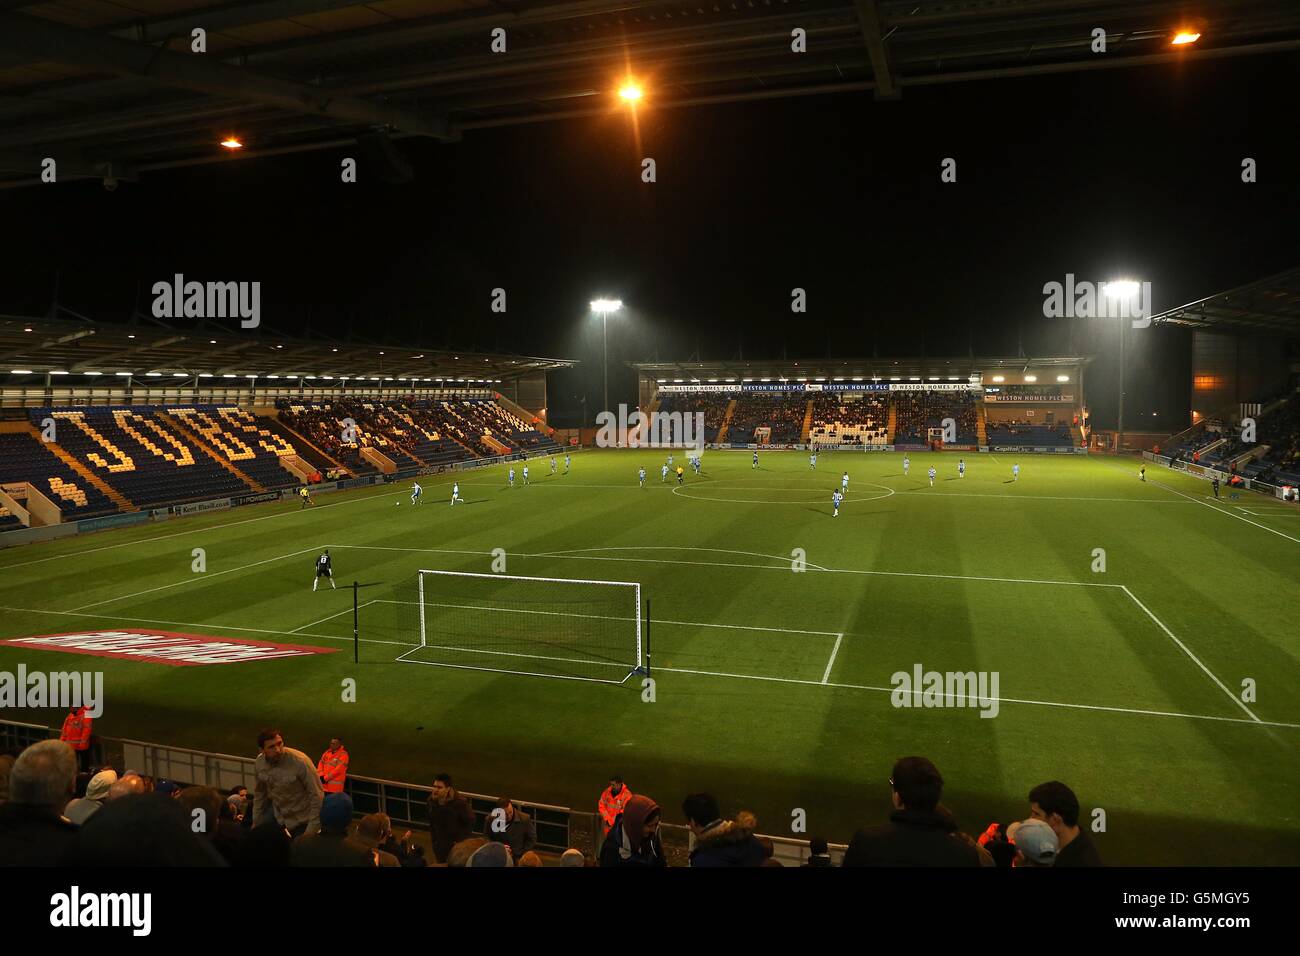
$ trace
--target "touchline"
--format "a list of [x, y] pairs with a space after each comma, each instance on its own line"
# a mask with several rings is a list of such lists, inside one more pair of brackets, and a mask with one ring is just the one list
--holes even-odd
[[103, 672], [58, 672], [28, 671], [26, 665], [20, 663], [16, 672], [0, 671], [0, 708], [68, 708], [85, 706], [90, 717], [99, 718], [103, 711]]

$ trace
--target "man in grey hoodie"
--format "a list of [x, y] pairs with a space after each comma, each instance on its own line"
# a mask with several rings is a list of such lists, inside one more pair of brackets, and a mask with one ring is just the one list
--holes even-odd
[[254, 770], [255, 778], [253, 820], [254, 827], [273, 818], [295, 838], [320, 829], [320, 815], [324, 793], [314, 762], [303, 752], [285, 746], [282, 735], [277, 729], [269, 728], [259, 733], [258, 744], [260, 752], [255, 761]]

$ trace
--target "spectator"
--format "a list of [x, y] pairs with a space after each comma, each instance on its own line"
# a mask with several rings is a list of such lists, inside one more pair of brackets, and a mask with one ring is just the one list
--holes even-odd
[[939, 804], [944, 781], [933, 763], [924, 757], [907, 757], [899, 760], [894, 766], [890, 781], [894, 809], [888, 824], [860, 829], [854, 836], [845, 854], [843, 866], [979, 866], [981, 861], [976, 849], [955, 837], [957, 826], [951, 814]]
[[575, 848], [568, 848], [562, 855], [560, 861], [560, 866], [565, 867], [578, 868], [586, 866], [588, 862], [586, 856], [582, 851]]
[[320, 828], [318, 832], [307, 834], [295, 841], [291, 853], [291, 867], [373, 867], [378, 864], [375, 850], [348, 836], [348, 831], [353, 815], [353, 804], [350, 796], [342, 793], [331, 793], [323, 799], [320, 810]]
[[604, 867], [667, 867], [667, 862], [663, 850], [659, 829], [663, 812], [652, 799], [643, 795], [635, 795], [628, 800], [624, 810], [617, 818], [608, 833], [599, 853], [599, 866]]
[[509, 798], [502, 798], [498, 801], [497, 808], [501, 813], [494, 812], [489, 818], [485, 834], [490, 841], [506, 843], [510, 848], [513, 858], [517, 860], [533, 849], [537, 842], [536, 831], [529, 816], [515, 808]]
[[273, 818], [296, 838], [319, 829], [323, 794], [315, 766], [303, 752], [285, 746], [282, 735], [277, 729], [267, 728], [258, 735], [259, 754], [254, 763], [255, 779], [253, 821], [254, 827]]
[[707, 793], [696, 793], [687, 796], [682, 804], [689, 828], [695, 839], [689, 854], [689, 862], [691, 867], [757, 867], [762, 865], [765, 858], [764, 849], [752, 832], [757, 823], [752, 815], [744, 812], [740, 813], [735, 821], [723, 820], [717, 799]]
[[49, 866], [57, 864], [61, 855], [73, 842], [78, 829], [62, 815], [74, 788], [77, 768], [75, 751], [64, 741], [45, 740], [30, 746], [21, 753], [13, 765], [9, 780], [9, 801], [0, 806], [0, 866]]
[[215, 788], [203, 786], [190, 786], [181, 790], [175, 799], [177, 804], [184, 812], [193, 832], [206, 836], [225, 862], [233, 865], [237, 859], [239, 844], [245, 832], [235, 820], [230, 805]]
[[471, 837], [455, 844], [447, 854], [445, 865], [449, 867], [460, 868], [466, 867], [471, 856], [490, 841], [482, 837]]
[[611, 776], [609, 785], [602, 793], [598, 802], [598, 809], [603, 825], [603, 834], [607, 835], [613, 825], [615, 820], [624, 810], [632, 795], [631, 791], [626, 787], [622, 778], [618, 776]]
[[387, 850], [388, 841], [392, 839], [391, 821], [387, 814], [375, 813], [364, 816], [359, 823], [355, 836], [356, 841], [366, 847], [375, 851], [378, 865], [382, 867], [398, 867], [402, 865], [398, 855]]
[[491, 867], [499, 868], [508, 867], [514, 867], [514, 863], [508, 846], [504, 844], [484, 841], [469, 857], [465, 865], [472, 868]]
[[106, 798], [106, 803], [127, 796], [151, 792], [143, 777], [136, 773], [127, 771], [124, 775], [111, 785]]
[[247, 830], [240, 841], [237, 858], [239, 866], [245, 868], [282, 868], [290, 866], [294, 841], [287, 830], [272, 818], [265, 823]]
[[764, 853], [764, 858], [762, 866], [769, 867], [781, 867], [784, 865], [775, 859], [775, 845], [770, 837], [764, 836], [759, 838], [759, 842], [763, 849]]
[[87, 707], [73, 705], [64, 719], [59, 740], [69, 744], [76, 751], [78, 769], [82, 771], [90, 770], [90, 748], [93, 720]]
[[8, 801], [10, 775], [15, 762], [15, 756], [7, 754], [0, 754], [0, 806]]
[[1059, 840], [1054, 830], [1045, 822], [1039, 819], [1032, 818], [1025, 821], [1011, 824], [1007, 831], [1008, 840], [1016, 849], [1013, 867], [1050, 867], [1054, 865], [1059, 852]]
[[539, 855], [533, 851], [529, 851], [518, 858], [517, 866], [524, 867], [543, 867], [543, 862]]
[[829, 850], [828, 842], [822, 837], [812, 837], [809, 842], [810, 855], [808, 861], [801, 866], [816, 868], [833, 866]]
[[111, 787], [119, 780], [116, 773], [112, 768], [101, 770], [91, 778], [84, 797], [70, 801], [63, 814], [74, 824], [81, 825], [107, 801]]
[[323, 753], [317, 766], [317, 772], [321, 779], [323, 791], [327, 793], [340, 793], [344, 791], [344, 784], [348, 768], [349, 758], [348, 753], [343, 746], [340, 738], [334, 737], [330, 742], [328, 749]]
[[467, 839], [473, 832], [474, 814], [468, 800], [457, 793], [452, 784], [452, 778], [447, 773], [440, 773], [435, 777], [428, 803], [428, 811], [432, 843], [435, 856], [439, 862], [448, 863], [450, 853], [454, 845]]
[[224, 862], [210, 841], [193, 832], [188, 816], [176, 800], [155, 792], [132, 795], [108, 802], [89, 819], [65, 850], [59, 862], [68, 866], [124, 866], [203, 867], [224, 866]]
[[1029, 795], [1032, 818], [1046, 822], [1056, 834], [1060, 846], [1054, 865], [1058, 867], [1094, 867], [1103, 865], [1101, 859], [1086, 830], [1078, 826], [1080, 808], [1077, 797], [1067, 785], [1058, 781], [1050, 781], [1034, 788]]

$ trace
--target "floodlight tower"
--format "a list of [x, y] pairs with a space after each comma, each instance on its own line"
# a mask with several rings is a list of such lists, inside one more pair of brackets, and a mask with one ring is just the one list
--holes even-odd
[[601, 316], [602, 324], [603, 364], [604, 400], [603, 411], [609, 411], [608, 386], [607, 320], [610, 313], [619, 311], [622, 307], [621, 300], [600, 298], [590, 302], [591, 311]]
[[[1124, 377], [1125, 341], [1124, 328], [1128, 310], [1119, 309], [1119, 376], [1118, 417], [1116, 435], [1116, 452], [1121, 452], [1124, 427]], [[1104, 284], [1102, 292], [1108, 297], [1120, 301], [1129, 301], [1136, 297], [1141, 288], [1139, 282], [1129, 279], [1117, 279]]]

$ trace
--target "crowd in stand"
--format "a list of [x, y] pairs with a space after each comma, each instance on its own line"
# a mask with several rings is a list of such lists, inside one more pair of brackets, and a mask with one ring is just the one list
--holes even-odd
[[886, 444], [888, 440], [888, 393], [865, 393], [855, 399], [833, 392], [814, 393], [810, 442], [829, 444]]
[[[36, 742], [17, 754], [0, 756], [0, 866], [121, 865], [420, 867], [544, 866], [533, 821], [507, 798], [498, 800], [479, 828], [472, 806], [445, 772], [435, 776], [427, 804], [431, 855], [407, 831], [398, 837], [387, 814], [372, 813], [355, 820], [353, 800], [345, 791], [349, 755], [336, 737], [318, 761], [286, 745], [279, 731], [269, 727], [258, 735], [253, 791], [238, 785], [223, 793], [209, 786], [187, 786], [108, 766], [79, 773], [77, 751], [64, 739]], [[897, 760], [891, 774], [892, 808], [886, 821], [857, 830], [844, 854], [842, 866], [1096, 866], [1102, 863], [1085, 827], [1080, 827], [1080, 804], [1069, 787], [1053, 780], [1028, 791], [1024, 821], [989, 825], [977, 838], [963, 832], [941, 801], [944, 781], [934, 763], [921, 756]], [[615, 776], [596, 802], [601, 831], [593, 853], [572, 847], [557, 858], [560, 866], [665, 867], [671, 864], [662, 839], [663, 807]], [[779, 866], [772, 841], [759, 835], [754, 814], [743, 811], [727, 818], [715, 796], [703, 792], [685, 795], [679, 809], [692, 838], [686, 858], [691, 867]], [[827, 840], [813, 836], [805, 866], [832, 866]]]
[[1300, 481], [1300, 395], [1295, 395], [1280, 407], [1261, 419], [1260, 441], [1270, 445], [1270, 451], [1265, 462], [1265, 468], [1259, 477], [1265, 481]]
[[704, 442], [714, 443], [725, 418], [727, 409], [732, 399], [730, 395], [725, 393], [686, 394], [682, 393], [666, 393], [661, 396], [658, 411], [669, 414], [680, 412], [685, 416], [702, 412], [704, 416]]
[[744, 393], [737, 402], [728, 431], [728, 441], [740, 443], [750, 443], [755, 441], [755, 429], [770, 428], [769, 442], [773, 444], [792, 444], [800, 441], [807, 408], [806, 397], [800, 396], [798, 400], [788, 400], [784, 394]]

